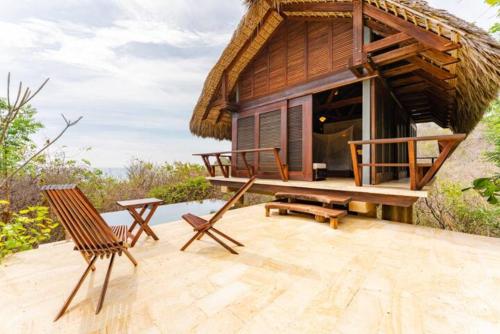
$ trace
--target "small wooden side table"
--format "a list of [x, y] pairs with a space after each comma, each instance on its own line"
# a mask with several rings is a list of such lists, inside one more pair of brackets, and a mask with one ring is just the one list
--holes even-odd
[[[144, 198], [146, 199], [141, 199], [121, 201], [117, 201], [117, 204], [121, 207], [127, 210], [131, 215], [134, 221], [130, 227], [129, 227], [128, 231], [132, 236], [133, 234], [131, 246], [133, 248], [143, 231], [146, 232], [147, 235], [152, 237], [155, 241], [160, 239], [158, 237], [148, 225], [155, 212], [159, 205], [163, 204], [162, 200], [154, 198]], [[134, 235], [133, 231], [137, 225], [139, 229]], [[145, 211], [149, 208], [149, 213], [145, 216]]]

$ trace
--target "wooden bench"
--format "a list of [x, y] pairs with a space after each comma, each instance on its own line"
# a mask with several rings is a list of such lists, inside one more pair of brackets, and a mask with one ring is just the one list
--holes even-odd
[[287, 214], [289, 211], [300, 212], [314, 215], [316, 219], [320, 218], [329, 219], [330, 221], [330, 227], [337, 229], [338, 225], [338, 219], [346, 215], [347, 215], [347, 211], [322, 207], [313, 205], [297, 203], [272, 202], [265, 205], [266, 217], [270, 217], [270, 209], [278, 209], [280, 214]]
[[306, 192], [279, 192], [275, 194], [276, 199], [287, 199], [290, 203], [296, 200], [300, 200], [316, 202], [324, 204], [324, 206], [341, 205], [345, 206], [353, 199], [349, 196], [339, 194], [325, 195], [313, 194]]

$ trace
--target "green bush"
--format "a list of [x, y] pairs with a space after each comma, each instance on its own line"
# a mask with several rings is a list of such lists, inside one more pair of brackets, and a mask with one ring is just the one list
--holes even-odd
[[214, 193], [214, 189], [204, 176], [197, 176], [181, 182], [177, 183], [153, 188], [149, 193], [149, 196], [159, 198], [165, 201], [166, 204], [200, 200], [211, 198]]
[[[41, 206], [33, 206], [13, 214], [11, 221], [6, 223], [0, 221], [0, 261], [6, 256], [10, 254], [35, 248], [41, 243], [50, 239], [51, 233], [58, 225], [49, 218], [48, 208]], [[5, 201], [0, 201], [0, 207], [9, 204]]]
[[500, 237], [500, 207], [497, 205], [491, 205], [479, 194], [475, 192], [462, 192], [462, 185], [454, 182], [438, 180], [433, 187], [426, 198], [419, 201], [416, 206], [417, 224], [438, 227], [444, 229], [474, 234]]

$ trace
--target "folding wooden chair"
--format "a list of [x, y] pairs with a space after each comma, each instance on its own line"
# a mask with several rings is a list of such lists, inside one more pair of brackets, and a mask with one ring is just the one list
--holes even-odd
[[87, 262], [88, 265], [82, 276], [54, 320], [55, 322], [63, 315], [88, 274], [91, 270], [95, 270], [94, 264], [98, 258], [110, 258], [109, 264], [96, 311], [97, 315], [100, 311], [103, 304], [114, 260], [116, 254], [121, 256], [123, 252], [136, 267], [137, 263], [128, 250], [128, 238], [130, 237], [127, 226], [123, 225], [109, 227], [84, 194], [74, 185], [47, 185], [41, 189], [48, 200], [51, 207], [57, 215], [61, 223], [73, 240], [75, 244], [74, 250], [79, 251]]
[[248, 191], [257, 178], [254, 176], [236, 192], [232, 198], [218, 211], [208, 221], [202, 218], [192, 214], [186, 214], [181, 217], [194, 228], [195, 234], [180, 250], [183, 251], [196, 239], [201, 239], [205, 233], [226, 249], [233, 254], [239, 254], [212, 233], [213, 232], [223, 237], [238, 246], [244, 246], [244, 245], [228, 236], [215, 228], [213, 226], [217, 221], [221, 219], [226, 212]]

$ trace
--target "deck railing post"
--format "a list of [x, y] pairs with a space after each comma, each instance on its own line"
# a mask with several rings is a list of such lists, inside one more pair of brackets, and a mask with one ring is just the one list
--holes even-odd
[[417, 173], [416, 152], [416, 148], [415, 141], [413, 140], [409, 140], [408, 143], [408, 161], [409, 165], [410, 183], [410, 189], [413, 190], [417, 190], [417, 186], [418, 182], [417, 177]]
[[351, 157], [353, 166], [353, 170], [355, 183], [356, 186], [362, 186], [361, 174], [360, 167], [358, 161], [357, 151], [356, 144], [352, 143], [350, 145]]

